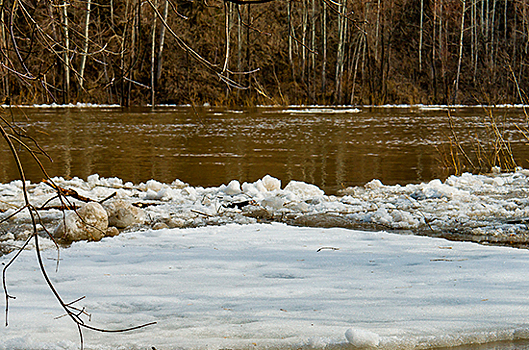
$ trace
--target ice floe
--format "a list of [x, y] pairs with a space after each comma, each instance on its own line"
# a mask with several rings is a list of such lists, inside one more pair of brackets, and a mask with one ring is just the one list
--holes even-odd
[[[118, 329], [155, 321], [156, 325], [128, 333], [100, 333], [84, 330], [84, 345], [87, 350], [136, 349], [197, 350], [216, 349], [422, 349], [499, 341], [525, 340], [529, 338], [528, 273], [529, 255], [527, 250], [462, 242], [451, 242], [444, 239], [378, 232], [365, 232], [340, 228], [312, 228], [273, 223], [243, 225], [233, 224], [192, 228], [131, 231], [96, 242], [80, 241], [61, 251], [58, 271], [56, 249], [43, 250], [44, 264], [57, 290], [69, 302], [87, 296], [74, 304], [88, 314], [80, 316], [90, 326]], [[79, 349], [78, 329], [63, 313], [42, 279], [33, 251], [24, 251], [7, 271], [6, 280], [10, 295], [9, 326], [0, 328], [0, 350]], [[0, 258], [4, 264], [12, 257], [12, 253]]]

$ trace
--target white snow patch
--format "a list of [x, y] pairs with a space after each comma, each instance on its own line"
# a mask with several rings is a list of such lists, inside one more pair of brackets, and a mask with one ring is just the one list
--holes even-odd
[[[527, 250], [447, 241], [443, 239], [341, 229], [302, 228], [276, 224], [214, 226], [188, 229], [150, 230], [126, 233], [96, 242], [78, 242], [61, 251], [59, 268], [56, 272], [57, 251], [50, 249], [43, 252], [45, 265], [59, 293], [69, 302], [85, 295], [76, 305], [92, 315], [88, 325], [115, 329], [156, 321], [156, 325], [129, 333], [95, 333], [84, 330], [84, 345], [87, 350], [134, 349], [244, 349], [343, 348], [416, 349], [529, 338], [526, 316], [529, 311], [526, 294], [529, 278], [526, 272], [529, 259]], [[7, 271], [7, 286], [10, 294], [18, 298], [10, 300], [9, 326], [2, 329], [0, 349], [77, 349], [79, 345], [77, 330], [67, 317], [55, 318], [63, 313], [42, 279], [34, 252], [23, 252]], [[14, 255], [10, 254], [0, 258], [4, 264]]]

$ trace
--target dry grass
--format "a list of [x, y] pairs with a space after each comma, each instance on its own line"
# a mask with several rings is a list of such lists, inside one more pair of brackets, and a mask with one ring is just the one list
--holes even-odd
[[[448, 144], [437, 148], [442, 165], [448, 174], [460, 175], [465, 172], [469, 172], [477, 174], [490, 173], [493, 168], [498, 168], [503, 172], [514, 171], [518, 166], [510, 143], [506, 137], [505, 121], [494, 114], [492, 108], [484, 108], [485, 111], [482, 122], [486, 125], [486, 132], [469, 136], [463, 140], [461, 135], [456, 132], [457, 120], [448, 111], [447, 115], [449, 123], [449, 127]], [[522, 132], [525, 138], [529, 141], [529, 129], [525, 126], [516, 125], [517, 129]]]

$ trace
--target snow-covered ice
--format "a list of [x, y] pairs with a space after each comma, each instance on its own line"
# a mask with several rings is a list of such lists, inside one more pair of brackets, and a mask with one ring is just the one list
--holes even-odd
[[[529, 337], [527, 324], [529, 276], [527, 272], [529, 257], [527, 250], [380, 232], [366, 232], [337, 228], [300, 228], [275, 223], [265, 224], [211, 226], [198, 228], [153, 230], [126, 233], [97, 242], [77, 242], [62, 251], [59, 269], [55, 272], [57, 253], [51, 248], [44, 252], [48, 271], [57, 288], [67, 301], [86, 296], [79, 304], [91, 314], [90, 325], [115, 329], [157, 320], [157, 325], [129, 333], [102, 334], [85, 331], [85, 344], [88, 349], [140, 348], [145, 349], [297, 348], [349, 347], [377, 346], [384, 349], [423, 348]], [[34, 252], [25, 251], [7, 273], [9, 292], [18, 298], [10, 302], [9, 326], [1, 330], [0, 349], [69, 349], [78, 347], [77, 330], [66, 317], [55, 319], [63, 313], [45, 285], [37, 268]]]
[[[66, 302], [87, 296], [76, 304], [91, 314], [90, 326], [118, 329], [154, 321], [158, 324], [128, 333], [104, 333], [84, 332], [86, 349], [199, 349], [344, 348], [416, 349], [529, 338], [528, 314], [529, 254], [526, 249], [453, 241], [469, 240], [507, 244], [527, 244], [529, 170], [520, 169], [514, 173], [452, 176], [448, 180], [402, 186], [386, 186], [376, 179], [361, 187], [345, 189], [341, 196], [329, 196], [314, 185], [296, 181], [285, 184], [269, 175], [253, 183], [232, 182], [215, 188], [191, 187], [178, 180], [168, 185], [153, 180], [140, 184], [124, 183], [121, 179], [90, 176], [87, 180], [54, 178], [55, 184], [97, 201], [116, 195], [101, 204], [113, 218], [107, 221], [122, 234], [95, 242], [80, 241], [60, 250], [60, 266], [56, 272], [57, 252], [49, 239], [41, 238], [47, 271]], [[9, 325], [0, 329], [0, 349], [75, 349], [80, 345], [76, 328], [63, 313], [42, 279], [33, 250], [27, 249], [19, 257], [7, 272], [7, 288], [18, 299], [10, 300]], [[0, 238], [5, 252], [20, 244], [30, 234], [28, 214], [24, 211], [5, 222]], [[22, 204], [21, 181], [0, 185], [0, 220], [14, 213]], [[37, 208], [55, 195], [50, 185], [28, 183], [30, 197]], [[39, 210], [43, 225], [52, 231], [64, 220], [59, 209]], [[4, 264], [12, 257], [12, 253], [0, 257]], [[46, 205], [59, 205], [56, 200]]]

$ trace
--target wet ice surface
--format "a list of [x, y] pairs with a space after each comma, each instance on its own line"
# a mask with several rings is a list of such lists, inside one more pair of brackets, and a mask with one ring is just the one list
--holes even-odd
[[[127, 334], [97, 334], [85, 331], [85, 346], [90, 349], [140, 348], [147, 349], [296, 348], [329, 348], [374, 347], [385, 349], [415, 349], [529, 339], [527, 288], [529, 284], [527, 250], [416, 236], [409, 233], [512, 245], [527, 243], [527, 169], [507, 174], [476, 175], [466, 174], [416, 185], [386, 186], [376, 179], [361, 187], [345, 189], [341, 196], [329, 196], [314, 185], [294, 181], [285, 185], [271, 176], [242, 185], [235, 181], [216, 188], [191, 187], [177, 180], [168, 185], [153, 180], [140, 184], [124, 183], [120, 179], [91, 176], [86, 180], [53, 178], [55, 184], [98, 202], [109, 197], [104, 206], [121, 201], [141, 211], [136, 218], [131, 211], [121, 212], [120, 221], [109, 221], [120, 228], [121, 235], [96, 242], [79, 241], [61, 250], [59, 271], [55, 272], [57, 253], [49, 239], [41, 239], [48, 271], [66, 302], [87, 295], [79, 304], [93, 316], [88, 324], [115, 329], [157, 320], [158, 325]], [[8, 271], [7, 288], [18, 298], [10, 303], [10, 325], [0, 331], [0, 349], [73, 349], [79, 347], [77, 330], [67, 318], [53, 318], [63, 314], [38, 272], [34, 251], [25, 251]], [[31, 233], [29, 216], [25, 210], [9, 219], [0, 235], [5, 251], [19, 245]], [[0, 185], [0, 219], [12, 215], [23, 203], [20, 181]], [[37, 207], [59, 205], [50, 186], [41, 183], [28, 185], [31, 202]], [[44, 226], [52, 233], [62, 220], [64, 214], [56, 209], [37, 210]], [[5, 264], [13, 253], [1, 257]]]

